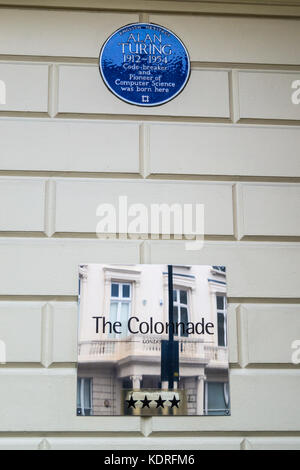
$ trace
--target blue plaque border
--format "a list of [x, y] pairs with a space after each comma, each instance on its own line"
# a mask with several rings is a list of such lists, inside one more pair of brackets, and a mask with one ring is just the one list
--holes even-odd
[[[142, 22], [137, 22], [135, 23], [131, 23], [124, 25], [116, 30], [106, 39], [101, 48], [99, 56], [98, 65], [98, 69], [101, 77], [105, 85], [112, 94], [117, 97], [122, 101], [133, 106], [144, 107], [156, 107], [161, 106], [168, 103], [178, 97], [183, 91], [187, 85], [189, 81], [191, 74], [191, 61], [189, 53], [186, 46], [180, 38], [171, 30], [163, 26], [156, 23]], [[163, 29], [174, 36], [181, 44], [184, 49], [188, 59], [188, 70], [186, 78], [183, 84], [179, 90], [173, 96], [166, 100], [156, 103], [139, 103], [131, 101], [123, 97], [114, 91], [110, 86], [104, 76], [102, 69], [101, 58], [106, 45], [111, 38], [117, 33], [127, 27], [138, 26], [141, 25], [147, 25], [156, 26]]]

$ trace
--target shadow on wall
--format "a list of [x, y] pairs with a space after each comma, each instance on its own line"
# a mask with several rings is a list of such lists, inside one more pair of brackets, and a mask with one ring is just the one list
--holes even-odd
[[4, 341], [0, 340], [0, 364], [6, 364], [6, 345]]

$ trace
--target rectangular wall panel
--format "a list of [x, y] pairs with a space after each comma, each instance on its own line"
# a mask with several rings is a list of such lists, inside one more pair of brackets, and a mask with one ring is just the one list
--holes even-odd
[[287, 21], [283, 19], [203, 15], [173, 15], [151, 14], [150, 21], [169, 28], [180, 37], [188, 49], [193, 61], [210, 62], [231, 62], [281, 64], [299, 64], [299, 59], [297, 47], [291, 47], [299, 43], [300, 35], [299, 20], [295, 19]]
[[104, 240], [78, 240], [70, 239], [66, 240], [20, 239], [0, 239], [0, 256], [3, 268], [0, 274], [0, 295], [67, 295], [78, 296], [78, 265], [88, 263], [139, 263], [139, 242], [129, 241], [125, 242]]
[[[128, 232], [132, 233], [134, 229], [133, 222], [138, 217], [144, 217], [146, 224], [136, 227], [144, 233], [148, 233], [155, 228], [152, 222], [154, 215], [154, 205], [160, 206], [162, 210], [164, 204], [170, 212], [170, 225], [163, 215], [159, 219], [159, 233], [163, 233], [164, 228], [163, 222], [170, 234], [177, 233], [173, 220], [174, 214], [173, 209], [177, 205], [182, 218], [180, 235], [184, 230], [184, 222], [186, 218], [184, 204], [192, 204], [192, 210], [193, 224], [191, 228], [195, 227], [196, 209], [196, 204], [204, 204], [204, 234], [214, 234], [233, 235], [232, 184], [228, 183], [213, 184], [209, 183], [183, 182], [173, 181], [168, 183], [163, 181], [158, 182], [150, 181], [143, 182], [122, 180], [118, 182], [109, 180], [65, 180], [59, 179], [56, 184], [57, 188], [56, 206], [57, 211], [55, 228], [57, 232], [85, 232], [96, 233], [97, 225], [102, 219], [106, 212], [96, 214], [103, 204], [110, 204], [118, 222], [121, 213], [127, 214]], [[122, 201], [126, 199], [126, 209]], [[119, 233], [119, 223], [116, 228]]]
[[101, 47], [109, 35], [115, 30], [124, 25], [138, 21], [138, 15], [134, 13], [124, 13], [67, 11], [20, 9], [1, 9], [0, 24], [0, 54], [73, 57], [99, 57]]
[[[134, 123], [129, 123], [94, 121], [31, 119], [24, 120], [20, 119], [2, 119], [0, 123], [0, 138], [3, 150], [0, 156], [0, 170], [59, 171], [70, 172], [74, 171], [91, 172], [122, 172], [137, 173], [139, 169], [139, 126]], [[14, 138], [18, 134], [18, 139]]]
[[0, 231], [28, 231], [32, 232], [36, 231], [41, 232], [44, 230], [45, 194], [45, 181], [38, 179], [14, 178], [0, 178]]
[[298, 273], [299, 269], [298, 264], [300, 260], [300, 251], [298, 243], [275, 243], [241, 242], [205, 242], [203, 249], [198, 250], [198, 244], [193, 251], [193, 245], [188, 245], [183, 241], [153, 241], [146, 241], [145, 253], [151, 263], [183, 263], [221, 265], [227, 265], [228, 297], [236, 297], [299, 298], [299, 290]]
[[[123, 102], [112, 94], [105, 85], [99, 73], [98, 65], [88, 66], [66, 66], [60, 66], [59, 79], [59, 113], [85, 113], [108, 114], [114, 113], [121, 114], [148, 115], [181, 116], [222, 117], [229, 118], [229, 95], [228, 72], [224, 71], [193, 69], [190, 79], [185, 88], [179, 96], [163, 106], [149, 108], [129, 105]], [[132, 80], [137, 80], [133, 76]]]
[[243, 340], [247, 353], [246, 361], [250, 364], [270, 363], [279, 364], [292, 364], [292, 355], [296, 356], [296, 352], [293, 343], [298, 340], [300, 340], [299, 336], [300, 326], [300, 305], [269, 305], [243, 304], [239, 309], [239, 313], [243, 327]]
[[291, 436], [292, 437], [251, 437], [247, 438], [247, 443], [249, 447], [249, 450], [277, 450], [275, 451], [282, 450], [300, 450], [300, 438]]
[[300, 176], [300, 163], [299, 159], [300, 133], [298, 127], [244, 126], [238, 125], [166, 124], [151, 124], [150, 129], [150, 173], [155, 174], [169, 174], [231, 175], [252, 176], [286, 176], [293, 177]]
[[6, 90], [6, 104], [0, 104], [0, 111], [47, 112], [48, 106], [48, 65], [30, 64], [19, 64], [0, 62], [0, 80], [4, 82]]
[[38, 450], [40, 444], [43, 440], [42, 438], [34, 437], [35, 438], [30, 438], [23, 436], [19, 438], [0, 438], [0, 450], [6, 451], [9, 450]]
[[6, 363], [37, 363], [48, 366], [54, 363], [66, 363], [77, 362], [77, 319], [78, 309], [77, 302], [52, 302], [50, 303], [34, 301], [2, 301], [0, 304], [0, 339], [5, 343], [6, 349]]
[[281, 119], [300, 120], [300, 107], [292, 103], [292, 96], [295, 90], [292, 86], [295, 81], [300, 79], [300, 73], [295, 72], [291, 73], [259, 72], [239, 72], [240, 114], [240, 118], [277, 119]]
[[240, 213], [241, 221], [241, 230], [244, 236], [300, 236], [300, 188], [299, 184], [271, 184], [267, 185], [259, 184], [243, 184], [240, 189], [241, 193], [241, 209]]
[[6, 347], [6, 363], [41, 363], [41, 352], [42, 344], [41, 340], [42, 330], [42, 306], [40, 303], [30, 302], [0, 302], [0, 340], [4, 342]]
[[[142, 437], [127, 437], [116, 437], [112, 439], [107, 437], [73, 438], [49, 438], [47, 440], [52, 450], [81, 450], [121, 450], [126, 451], [140, 449], [156, 452], [159, 454], [159, 450], [174, 450], [175, 447], [178, 450], [211, 450], [215, 449], [228, 450], [240, 450], [241, 438], [236, 437], [232, 438], [227, 438], [191, 437], [152, 437], [148, 438]], [[0, 440], [0, 449], [1, 447], [1, 438]], [[158, 462], [162, 459], [158, 458]]]

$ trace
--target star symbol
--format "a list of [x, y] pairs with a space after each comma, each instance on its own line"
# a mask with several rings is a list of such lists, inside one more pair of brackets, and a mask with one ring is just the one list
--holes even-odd
[[179, 408], [178, 404], [180, 401], [181, 400], [177, 400], [175, 394], [172, 400], [169, 400], [169, 402], [171, 403], [171, 407], [172, 409], [175, 405], [177, 409], [178, 408]]
[[156, 409], [157, 407], [158, 409], [161, 405], [162, 408], [164, 408], [164, 404], [163, 403], [167, 400], [162, 400], [161, 395], [159, 395], [159, 399], [154, 401], [157, 403]]
[[144, 400], [140, 400], [143, 404], [142, 408], [146, 407], [149, 408], [150, 408], [149, 404], [150, 404], [152, 400], [148, 400], [147, 397], [147, 395], [145, 395], [145, 399]]
[[126, 400], [126, 401], [128, 404], [128, 408], [132, 408], [131, 407], [135, 408], [135, 403], [139, 400], [134, 400], [132, 395], [131, 394], [130, 400]]

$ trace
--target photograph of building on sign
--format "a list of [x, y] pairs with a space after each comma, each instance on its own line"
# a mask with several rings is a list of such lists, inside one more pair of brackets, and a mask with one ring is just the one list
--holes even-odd
[[79, 266], [79, 305], [77, 412], [78, 416], [103, 416], [126, 415], [131, 416], [230, 415], [226, 287], [226, 270], [224, 266], [195, 265], [129, 265], [88, 264]]

